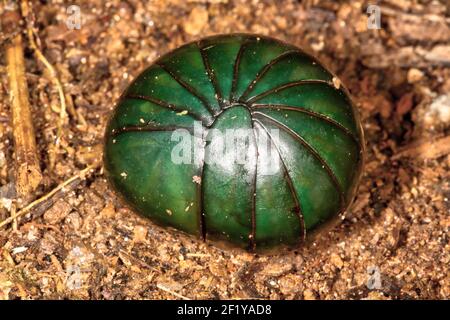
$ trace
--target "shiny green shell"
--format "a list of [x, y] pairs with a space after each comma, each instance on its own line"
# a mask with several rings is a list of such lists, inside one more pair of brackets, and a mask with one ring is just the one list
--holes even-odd
[[[209, 37], [183, 46], [163, 56], [142, 72], [123, 94], [107, 126], [104, 154], [105, 169], [113, 186], [132, 208], [158, 224], [175, 228], [204, 239], [224, 240], [238, 246], [251, 249], [287, 245], [292, 246], [303, 242], [307, 233], [344, 212], [353, 199], [361, 172], [363, 151], [363, 137], [357, 113], [347, 93], [338, 80], [315, 59], [293, 46], [268, 37], [238, 34]], [[242, 147], [242, 153], [250, 154], [245, 163], [227, 162], [227, 157], [220, 163], [208, 163], [208, 136], [213, 130], [246, 129], [253, 133], [255, 138]], [[171, 156], [179, 141], [173, 138], [174, 130], [183, 128], [194, 135], [194, 123], [201, 123], [200, 161], [188, 163], [173, 163]], [[267, 141], [269, 147], [261, 148], [258, 138]], [[268, 156], [275, 157], [276, 165], [267, 160]]]

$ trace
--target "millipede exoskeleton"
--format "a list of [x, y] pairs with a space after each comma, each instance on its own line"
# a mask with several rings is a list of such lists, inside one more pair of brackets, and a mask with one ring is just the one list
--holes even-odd
[[[298, 244], [304, 241], [306, 234], [331, 218], [343, 213], [353, 199], [361, 173], [364, 140], [358, 116], [349, 96], [340, 81], [314, 58], [294, 46], [263, 36], [234, 34], [209, 37], [183, 46], [161, 57], [139, 75], [123, 94], [107, 127], [104, 155], [105, 167], [109, 178], [115, 188], [136, 211], [161, 225], [170, 226], [205, 239], [225, 240], [239, 246], [252, 249]], [[213, 135], [223, 133], [220, 141], [229, 140], [226, 132], [250, 133], [241, 141], [233, 140], [234, 152], [240, 159], [233, 158], [215, 142]], [[183, 137], [192, 143], [180, 145]]]

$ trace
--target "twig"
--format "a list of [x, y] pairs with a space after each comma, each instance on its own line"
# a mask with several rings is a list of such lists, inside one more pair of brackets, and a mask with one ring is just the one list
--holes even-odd
[[39, 229], [50, 229], [54, 231], [54, 232], [59, 234], [63, 234], [63, 232], [59, 229], [56, 227], [52, 225], [44, 224], [34, 223], [29, 224]]
[[124, 250], [122, 249], [120, 249], [118, 253], [123, 255], [130, 260], [134, 261], [134, 262], [139, 264], [146, 268], [156, 272], [159, 273], [161, 273], [162, 272], [158, 269], [151, 266], [145, 262], [140, 259], [135, 257]]
[[31, 13], [27, 0], [22, 0], [21, 5], [22, 15], [26, 18], [27, 24], [27, 32], [28, 40], [37, 57], [44, 65], [48, 69], [50, 76], [51, 80], [54, 84], [57, 89], [59, 97], [60, 103], [60, 111], [59, 109], [60, 116], [57, 133], [56, 144], [59, 145], [62, 135], [62, 130], [66, 116], [66, 101], [64, 92], [63, 87], [59, 79], [57, 72], [53, 66], [44, 55], [37, 45], [36, 40], [37, 36], [34, 31], [29, 18]]
[[[19, 200], [31, 194], [39, 185], [42, 179], [39, 163], [28, 95], [28, 88], [25, 75], [25, 70], [24, 55], [22, 45], [22, 37], [19, 32], [5, 47], [6, 53], [7, 70], [9, 83], [9, 93], [11, 104], [11, 115], [13, 131], [16, 168], [16, 190], [19, 196]], [[12, 32], [20, 28], [21, 18], [17, 6], [12, 6], [11, 10], [5, 10], [1, 18], [2, 28], [7, 33]]]
[[405, 157], [411, 157], [419, 160], [434, 159], [438, 158], [445, 155], [450, 154], [450, 136], [425, 141], [415, 142], [405, 147], [393, 156], [392, 159], [395, 160]]
[[195, 253], [188, 253], [187, 252], [186, 257], [191, 257], [196, 258], [194, 257], [201, 258], [210, 257], [210, 255], [209, 254]]
[[67, 94], [66, 95], [67, 109], [69, 113], [70, 114], [76, 119], [78, 123], [77, 128], [82, 131], [88, 130], [87, 129], [88, 125], [83, 115], [76, 109], [75, 108], [71, 95]]
[[171, 294], [174, 295], [174, 296], [184, 300], [192, 300], [188, 298], [171, 290], [163, 285], [159, 284], [157, 284], [157, 288], [159, 288], [161, 290]]
[[[16, 205], [14, 200], [11, 206], [10, 216], [13, 217], [15, 216], [16, 212]], [[17, 219], [14, 219], [12, 222], [12, 229], [15, 231], [17, 231], [18, 227]]]
[[402, 9], [398, 8], [399, 9], [390, 7], [391, 3], [383, 3], [381, 7], [381, 11], [382, 15], [407, 18], [414, 21], [419, 23], [423, 23], [424, 20], [431, 22], [435, 22], [450, 23], [450, 18], [436, 14], [415, 14], [404, 12]]
[[2, 254], [4, 258], [11, 266], [15, 266], [15, 264], [14, 260], [11, 256], [9, 252], [5, 249], [3, 249], [2, 252]]
[[19, 211], [13, 216], [6, 219], [0, 222], [0, 228], [10, 223], [14, 220], [30, 212], [33, 208], [41, 203], [46, 201], [53, 197], [57, 193], [75, 181], [79, 179], [84, 179], [88, 174], [92, 174], [101, 164], [98, 162], [88, 166], [77, 174], [59, 185], [48, 193], [42, 197], [32, 202], [25, 207]]

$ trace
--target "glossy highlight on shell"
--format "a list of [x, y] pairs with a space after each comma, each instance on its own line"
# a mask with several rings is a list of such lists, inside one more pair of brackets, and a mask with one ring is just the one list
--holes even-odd
[[[364, 141], [358, 115], [348, 95], [338, 79], [312, 57], [293, 46], [268, 37], [239, 34], [209, 37], [183, 46], [163, 56], [142, 72], [123, 94], [107, 127], [104, 154], [105, 169], [114, 188], [135, 210], [158, 224], [175, 228], [204, 239], [222, 240], [249, 249], [274, 247], [280, 245], [294, 246], [303, 242], [307, 234], [338, 215], [343, 214], [353, 199], [361, 173]], [[250, 129], [254, 137], [242, 152], [253, 154], [245, 164], [228, 163], [218, 164], [203, 161], [209, 156], [205, 138], [214, 130]], [[200, 122], [205, 133], [202, 161], [186, 164], [178, 164], [171, 162], [171, 153], [177, 142], [172, 139], [173, 131], [183, 128], [192, 133], [196, 122]], [[258, 143], [262, 137], [269, 142], [269, 151], [277, 157], [277, 165], [264, 161], [269, 156]], [[267, 166], [271, 166], [272, 174], [266, 175]]]

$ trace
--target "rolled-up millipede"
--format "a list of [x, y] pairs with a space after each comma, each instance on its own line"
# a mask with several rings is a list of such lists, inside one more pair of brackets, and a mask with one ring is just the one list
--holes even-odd
[[[139, 75], [121, 97], [107, 126], [104, 153], [104, 162], [107, 175], [113, 186], [131, 207], [158, 224], [175, 228], [204, 239], [224, 240], [238, 246], [251, 249], [285, 245], [294, 246], [304, 241], [307, 233], [334, 217], [344, 213], [355, 195], [361, 173], [364, 141], [358, 115], [345, 89], [337, 78], [320, 64], [316, 59], [293, 46], [268, 37], [239, 34], [214, 36], [184, 45], [161, 57]], [[213, 132], [251, 132], [247, 140], [235, 144], [236, 153], [242, 156], [241, 162], [221, 154], [212, 146]], [[183, 137], [192, 143], [190, 148], [180, 144]]]

